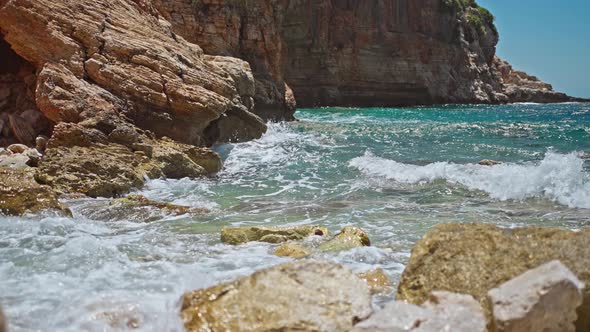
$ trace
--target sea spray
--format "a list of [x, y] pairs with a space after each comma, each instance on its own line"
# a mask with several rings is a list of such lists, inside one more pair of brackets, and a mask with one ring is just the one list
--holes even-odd
[[543, 197], [570, 207], [585, 208], [590, 209], [590, 176], [584, 170], [584, 162], [577, 153], [561, 154], [549, 151], [540, 162], [507, 163], [491, 166], [485, 166], [477, 164], [460, 164], [445, 162], [437, 162], [423, 166], [401, 163], [396, 161], [375, 156], [370, 152], [366, 152], [364, 156], [355, 158], [350, 161], [349, 165], [358, 169], [365, 175], [371, 177], [379, 177], [407, 184], [431, 183], [437, 180], [444, 180], [488, 193], [492, 198], [502, 200], [514, 199], [519, 200], [536, 197]]

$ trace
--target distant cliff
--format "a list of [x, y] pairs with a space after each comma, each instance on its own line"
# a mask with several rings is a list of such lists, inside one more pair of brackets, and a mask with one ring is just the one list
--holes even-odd
[[238, 56], [251, 64], [257, 84], [256, 112], [266, 118], [290, 118], [293, 99], [287, 86], [291, 86], [298, 106], [401, 106], [442, 103], [498, 103], [528, 101], [539, 102], [558, 102], [574, 100], [568, 96], [553, 91], [551, 86], [532, 76], [514, 70], [510, 65], [496, 57], [496, 45], [499, 39], [492, 14], [471, 0], [225, 0], [156, 0], [161, 13], [170, 21], [175, 32], [200, 45], [209, 54]]

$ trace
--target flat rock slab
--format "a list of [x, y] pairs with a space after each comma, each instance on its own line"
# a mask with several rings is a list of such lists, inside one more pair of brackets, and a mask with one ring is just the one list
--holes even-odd
[[187, 293], [183, 296], [182, 317], [187, 332], [206, 331], [258, 331], [299, 331], [338, 332], [351, 330], [354, 323], [367, 318], [372, 312], [370, 295], [366, 284], [347, 269], [337, 264], [308, 260], [302, 260], [285, 264], [257, 272], [252, 275], [233, 282]]
[[493, 332], [521, 332], [536, 331], [559, 332], [572, 332], [576, 331], [574, 323], [577, 319], [576, 310], [582, 303], [582, 291], [584, 284], [566, 267], [560, 261], [552, 261], [525, 273], [491, 290], [488, 295], [493, 308]]
[[465, 332], [486, 332], [486, 321], [479, 303], [472, 297], [468, 295], [463, 295], [446, 292], [433, 292], [429, 301], [420, 306], [399, 301], [387, 304], [385, 308], [373, 315], [367, 320], [356, 325], [352, 332], [438, 332], [442, 331]]

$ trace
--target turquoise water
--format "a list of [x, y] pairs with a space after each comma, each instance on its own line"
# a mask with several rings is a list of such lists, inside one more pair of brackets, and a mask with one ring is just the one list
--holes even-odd
[[[210, 214], [199, 216], [161, 217], [157, 211], [146, 211], [157, 220], [150, 223], [137, 223], [146, 219], [145, 214], [113, 215], [105, 205], [106, 200], [87, 199], [68, 201], [76, 216], [71, 219], [48, 215], [0, 219], [0, 301], [11, 319], [12, 331], [82, 331], [127, 330], [136, 324], [141, 331], [181, 331], [178, 300], [183, 292], [229, 280], [289, 260], [272, 256], [273, 245], [257, 243], [234, 247], [219, 243], [219, 231], [223, 225], [278, 225], [321, 224], [336, 232], [345, 225], [359, 226], [369, 233], [373, 246], [339, 253], [319, 254], [313, 258], [332, 260], [343, 264], [358, 272], [382, 266], [396, 283], [414, 244], [434, 224], [446, 222], [485, 222], [508, 227], [535, 225], [578, 229], [590, 226], [590, 159], [582, 159], [583, 152], [590, 153], [590, 104], [563, 104], [551, 105], [522, 104], [505, 106], [449, 106], [432, 108], [382, 109], [327, 108], [299, 110], [296, 116], [300, 121], [270, 125], [268, 133], [257, 141], [215, 147], [225, 160], [225, 169], [212, 179], [153, 180], [140, 193], [157, 200], [212, 209]], [[503, 163], [495, 166], [481, 166], [476, 163], [483, 159], [492, 159]], [[393, 296], [387, 294], [375, 300], [377, 304]]]

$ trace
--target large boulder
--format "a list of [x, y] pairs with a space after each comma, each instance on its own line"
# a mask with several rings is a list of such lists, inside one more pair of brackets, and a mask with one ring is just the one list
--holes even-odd
[[575, 332], [575, 327], [574, 323], [577, 319], [576, 310], [582, 302], [582, 291], [584, 287], [583, 283], [559, 261], [552, 261], [525, 273], [491, 290], [488, 294], [493, 310], [493, 324], [492, 331], [497, 332], [559, 331], [564, 332]]
[[369, 291], [365, 283], [344, 267], [333, 263], [310, 261], [298, 261], [277, 266], [227, 284], [187, 293], [182, 298], [182, 317], [187, 332], [204, 331], [261, 331], [349, 331], [354, 323], [366, 319], [372, 312]]
[[390, 303], [366, 320], [356, 325], [352, 332], [440, 332], [444, 331], [463, 332], [484, 332], [486, 328], [486, 321], [479, 304], [472, 296], [441, 292], [432, 292], [429, 301], [420, 306], [399, 301]]
[[[424, 303], [432, 290], [442, 290], [473, 295], [482, 305], [488, 319], [491, 319], [491, 309], [487, 299], [488, 291], [533, 268], [553, 260], [559, 260], [587, 285], [590, 281], [590, 230], [584, 230], [579, 232], [557, 229], [533, 227], [506, 229], [484, 224], [444, 224], [436, 226], [422, 239], [414, 247], [409, 261], [400, 281], [397, 298], [417, 304]], [[590, 290], [586, 288], [583, 295], [584, 301], [578, 310], [577, 331], [590, 331]]]
[[13, 168], [0, 168], [0, 212], [10, 215], [21, 215], [28, 212], [35, 213], [45, 210], [52, 210], [64, 215], [71, 215], [70, 211], [58, 201], [56, 193], [48, 186], [38, 184], [34, 178], [34, 171], [29, 168], [23, 168], [19, 169]]
[[303, 225], [305, 226], [281, 227], [248, 226], [244, 227], [223, 227], [221, 233], [221, 241], [228, 244], [236, 245], [254, 241], [272, 243], [277, 243], [286, 242], [292, 240], [300, 240], [313, 235], [322, 236], [328, 236], [328, 230], [324, 227], [312, 225]]

